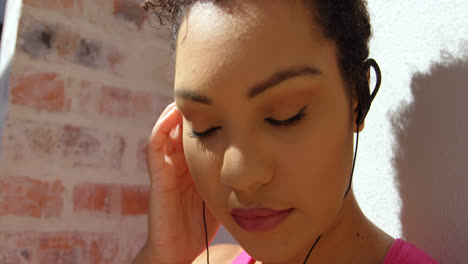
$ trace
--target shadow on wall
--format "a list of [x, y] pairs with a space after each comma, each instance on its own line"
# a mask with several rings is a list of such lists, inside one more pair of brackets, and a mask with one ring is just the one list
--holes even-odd
[[468, 56], [463, 59], [454, 59], [449, 56], [445, 55], [443, 61], [432, 66], [429, 73], [419, 73], [414, 75], [411, 84], [411, 88], [414, 99], [413, 103], [403, 106], [391, 116], [395, 139], [395, 156], [393, 162], [397, 174], [396, 178], [402, 202], [401, 216], [402, 232], [405, 239], [421, 248], [434, 258], [441, 263], [461, 264], [466, 262], [468, 255], [468, 97]]

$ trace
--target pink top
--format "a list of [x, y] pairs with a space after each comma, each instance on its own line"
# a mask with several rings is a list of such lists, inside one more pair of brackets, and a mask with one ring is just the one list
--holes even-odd
[[[400, 239], [396, 239], [389, 250], [383, 264], [437, 264], [437, 262], [422, 251], [411, 244]], [[231, 263], [234, 264], [254, 264], [255, 260], [251, 257], [244, 251]]]
[[422, 251], [413, 245], [400, 239], [396, 239], [388, 252], [383, 264], [398, 264], [396, 263], [405, 264], [437, 264], [437, 262]]

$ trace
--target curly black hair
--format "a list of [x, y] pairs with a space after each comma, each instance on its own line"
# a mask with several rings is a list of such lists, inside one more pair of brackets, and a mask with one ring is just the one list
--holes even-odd
[[[315, 16], [316, 22], [321, 26], [324, 36], [336, 42], [339, 66], [344, 78], [350, 86], [351, 93], [360, 97], [360, 92], [358, 87], [367, 87], [368, 93], [368, 78], [363, 72], [364, 63], [369, 55], [369, 48], [368, 44], [371, 36], [371, 28], [369, 15], [367, 9], [367, 0], [301, 0], [305, 7], [309, 8]], [[201, 1], [207, 1], [219, 4], [233, 0], [145, 0], [142, 6], [148, 14], [157, 18], [161, 24], [169, 22], [172, 29], [172, 38], [171, 51], [175, 52], [175, 45], [180, 26], [186, 13], [194, 3]]]

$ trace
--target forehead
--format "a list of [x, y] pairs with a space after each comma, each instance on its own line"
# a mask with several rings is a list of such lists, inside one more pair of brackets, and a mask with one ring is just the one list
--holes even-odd
[[[323, 37], [320, 27], [316, 24], [308, 9], [304, 7], [300, 1], [252, 1], [235, 1], [230, 4], [221, 6], [206, 2], [197, 2], [187, 15], [181, 25], [177, 42], [175, 87], [209, 87], [217, 83], [233, 83], [237, 86], [247, 86], [267, 77], [280, 68], [298, 67], [317, 64], [321, 67], [326, 67], [335, 56], [335, 51], [333, 43]], [[240, 75], [243, 83], [239, 80]]]

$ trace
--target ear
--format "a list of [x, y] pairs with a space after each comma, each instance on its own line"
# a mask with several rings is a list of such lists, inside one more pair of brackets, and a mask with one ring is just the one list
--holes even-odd
[[358, 96], [354, 96], [352, 103], [352, 109], [354, 109], [353, 114], [353, 124], [355, 127], [355, 132], [362, 132], [365, 126], [365, 119], [358, 127], [357, 121], [359, 114], [359, 106], [358, 108], [359, 103], [357, 97]]
[[[354, 111], [353, 116], [354, 123], [356, 127], [355, 132], [362, 132], [365, 126], [365, 118], [362, 123], [358, 125], [356, 121], [359, 115], [359, 106], [358, 108], [359, 102], [358, 97], [356, 94], [353, 98], [353, 107]], [[370, 84], [370, 68], [369, 68], [366, 75], [369, 86]]]

